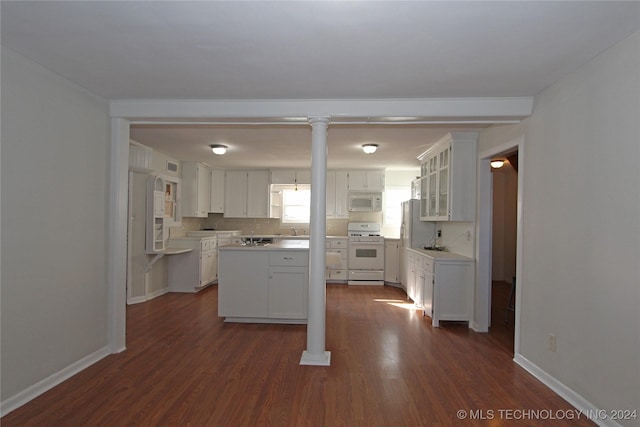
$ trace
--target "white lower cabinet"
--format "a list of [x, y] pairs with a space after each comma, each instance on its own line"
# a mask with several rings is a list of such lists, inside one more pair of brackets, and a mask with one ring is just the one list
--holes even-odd
[[326, 238], [326, 252], [337, 253], [340, 255], [340, 266], [328, 266], [326, 276], [325, 278], [327, 282], [348, 282], [348, 238], [333, 237], [333, 238]]
[[417, 307], [423, 307], [423, 313], [431, 318], [433, 327], [439, 327], [440, 321], [471, 321], [473, 300], [474, 268], [474, 260], [460, 255], [443, 252], [431, 255], [420, 250], [407, 250], [406, 261], [407, 296], [414, 301]]
[[192, 249], [192, 251], [182, 254], [169, 256], [168, 275], [168, 286], [170, 292], [196, 292], [215, 281], [217, 277], [217, 241], [215, 237], [207, 238], [200, 238], [187, 237], [171, 239], [168, 242], [168, 246], [172, 248], [183, 248]]
[[399, 269], [399, 241], [396, 239], [385, 239], [385, 257], [384, 278], [385, 282], [396, 285], [400, 284]]
[[407, 251], [406, 258], [406, 290], [408, 298], [414, 301], [416, 297], [415, 293], [416, 285], [416, 272], [415, 268], [416, 264], [416, 259], [418, 255], [411, 251]]

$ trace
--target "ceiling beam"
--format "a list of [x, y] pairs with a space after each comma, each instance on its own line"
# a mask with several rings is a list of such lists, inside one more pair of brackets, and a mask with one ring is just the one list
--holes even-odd
[[336, 124], [345, 123], [379, 124], [426, 123], [501, 123], [518, 121], [530, 115], [533, 110], [533, 97], [519, 97], [517, 98], [460, 98], [426, 99], [386, 99], [292, 100], [115, 100], [110, 102], [110, 117], [126, 118], [135, 122], [143, 122], [155, 120], [176, 120], [187, 119], [191, 122], [199, 120], [210, 122], [220, 121], [228, 123], [230, 119], [235, 122], [258, 122], [303, 124], [311, 116], [331, 116], [331, 122]]

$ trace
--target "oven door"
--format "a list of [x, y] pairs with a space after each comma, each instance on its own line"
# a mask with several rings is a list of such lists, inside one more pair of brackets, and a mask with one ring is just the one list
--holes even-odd
[[384, 243], [376, 242], [365, 242], [349, 241], [349, 249], [348, 264], [350, 270], [384, 270]]

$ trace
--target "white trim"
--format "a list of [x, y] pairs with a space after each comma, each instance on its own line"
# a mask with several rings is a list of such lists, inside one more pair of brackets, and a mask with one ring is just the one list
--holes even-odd
[[195, 120], [199, 118], [280, 118], [288, 122], [299, 124], [307, 123], [306, 117], [321, 116], [335, 118], [359, 118], [376, 120], [385, 117], [435, 118], [453, 120], [459, 119], [491, 122], [526, 118], [533, 112], [533, 97], [513, 97], [509, 98], [433, 98], [411, 99], [348, 99], [318, 100], [224, 100], [220, 101], [208, 100], [114, 100], [110, 102], [110, 117], [123, 117], [134, 121], [152, 118], [178, 119], [183, 118]]
[[520, 366], [565, 400], [580, 412], [582, 417], [588, 418], [599, 426], [606, 427], [620, 427], [621, 425], [614, 421], [607, 418], [597, 416], [597, 414], [607, 412], [601, 410], [580, 395], [548, 373], [521, 355], [516, 353], [513, 360]]
[[127, 305], [132, 305], [144, 302], [151, 300], [168, 293], [169, 292], [169, 288], [167, 287], [153, 292], [147, 295], [129, 298], [127, 300]]
[[126, 312], [127, 290], [127, 250], [128, 246], [127, 231], [128, 222], [129, 132], [129, 121], [117, 118], [111, 120], [110, 173], [109, 233], [108, 245], [109, 249], [108, 256], [108, 341], [112, 354], [126, 350]]
[[107, 345], [99, 350], [77, 361], [57, 372], [36, 383], [15, 395], [5, 400], [0, 403], [0, 416], [4, 416], [23, 405], [75, 375], [107, 356], [111, 353], [110, 348]]
[[[474, 320], [482, 332], [488, 331], [490, 319], [491, 287], [491, 236], [492, 230], [491, 217], [492, 189], [491, 174], [488, 170], [490, 158], [495, 155], [517, 149], [518, 153], [518, 181], [517, 210], [516, 283], [522, 284], [523, 232], [523, 209], [525, 156], [524, 135], [520, 135], [512, 140], [479, 153], [478, 158], [479, 165], [478, 180], [478, 208], [477, 231], [476, 290]], [[516, 291], [515, 332], [514, 339], [514, 354], [520, 353], [521, 311], [522, 286], [517, 286]], [[482, 252], [485, 256], [479, 256]]]

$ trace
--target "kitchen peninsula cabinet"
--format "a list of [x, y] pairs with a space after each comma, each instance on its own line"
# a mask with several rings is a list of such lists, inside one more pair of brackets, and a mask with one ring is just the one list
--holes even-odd
[[413, 249], [407, 249], [407, 294], [418, 306], [423, 308], [423, 313], [431, 318], [433, 327], [440, 327], [440, 321], [471, 321], [473, 297], [474, 271], [474, 260], [464, 256], [448, 252], [432, 251]]
[[477, 132], [454, 132], [448, 134], [419, 156], [421, 163], [420, 193], [421, 207], [420, 219], [424, 221], [473, 221], [475, 217], [476, 164], [477, 164], [476, 152]]
[[232, 244], [219, 248], [218, 315], [225, 318], [225, 322], [258, 323], [288, 323], [299, 324], [307, 322], [308, 308], [309, 264], [308, 240], [284, 240], [270, 245], [246, 245]]
[[235, 218], [265, 218], [269, 217], [269, 192], [270, 172], [267, 170], [227, 170], [225, 174], [225, 196], [224, 217]]

